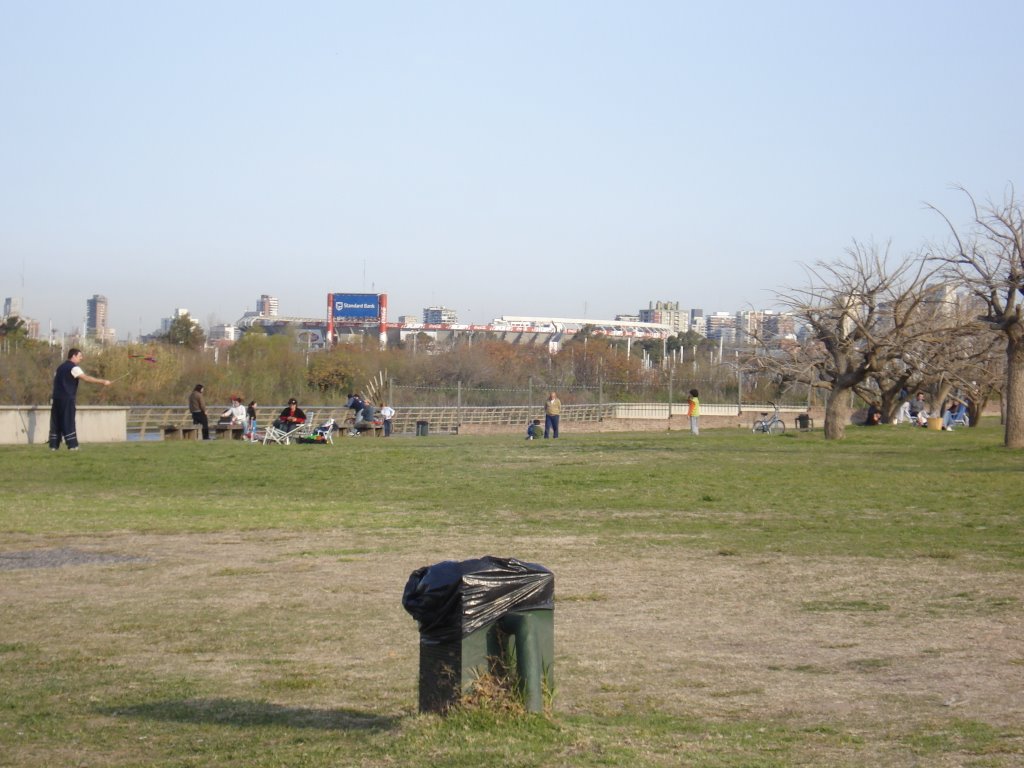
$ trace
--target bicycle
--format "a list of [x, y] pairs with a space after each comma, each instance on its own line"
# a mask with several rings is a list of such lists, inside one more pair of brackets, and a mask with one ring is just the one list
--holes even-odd
[[372, 432], [374, 436], [379, 436], [383, 432], [384, 424], [382, 419], [376, 418], [371, 422], [362, 421], [357, 424], [357, 419], [353, 416], [349, 416], [342, 422], [341, 426], [336, 428], [340, 429], [342, 434], [352, 437], [356, 437], [361, 436], [363, 432]]
[[785, 431], [785, 424], [779, 416], [779, 407], [773, 402], [768, 403], [773, 407], [774, 413], [770, 415], [766, 412], [761, 412], [761, 418], [755, 421], [752, 430], [755, 433], [765, 433], [774, 435], [783, 434]]

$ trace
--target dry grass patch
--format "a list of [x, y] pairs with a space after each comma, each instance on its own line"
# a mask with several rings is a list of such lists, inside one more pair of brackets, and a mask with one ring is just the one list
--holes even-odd
[[[1019, 642], [1024, 630], [1018, 595], [1024, 591], [1021, 573], [978, 570], [961, 561], [723, 556], [686, 552], [669, 557], [643, 548], [588, 559], [593, 541], [563, 538], [554, 545], [541, 539], [520, 539], [514, 549], [556, 573], [556, 673], [559, 709], [565, 713], [610, 712], [637, 707], [683, 715], [880, 722], [911, 722], [943, 716], [953, 700], [959, 717], [1006, 725], [1024, 721], [1024, 679]], [[383, 555], [338, 531], [314, 536], [294, 533], [111, 536], [62, 542], [62, 546], [121, 553], [136, 563], [9, 571], [4, 615], [12, 632], [9, 656], [28, 646], [55, 657], [67, 654], [70, 636], [79, 652], [157, 677], [193, 678], [226, 696], [273, 696], [378, 712], [409, 713], [414, 708], [418, 633], [400, 605], [401, 588], [412, 569], [439, 559], [508, 553], [493, 540], [460, 541], [459, 551], [424, 552], [418, 541], [392, 539]], [[55, 544], [48, 539], [22, 542], [24, 547]]]

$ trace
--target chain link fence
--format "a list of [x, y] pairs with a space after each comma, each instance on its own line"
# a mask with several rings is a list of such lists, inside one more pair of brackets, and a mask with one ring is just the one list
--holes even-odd
[[657, 403], [672, 405], [687, 402], [689, 389], [698, 389], [702, 402], [738, 404], [745, 402], [776, 402], [782, 405], [809, 406], [814, 404], [814, 396], [808, 387], [800, 386], [781, 393], [768, 376], [756, 377], [731, 371], [728, 375], [681, 380], [668, 375], [637, 381], [605, 381], [593, 386], [566, 384], [535, 379], [524, 387], [496, 388], [467, 386], [461, 383], [450, 386], [427, 386], [407, 385], [394, 380], [386, 380], [377, 392], [372, 393], [377, 399], [395, 406], [542, 406], [550, 391], [556, 391], [563, 405], [602, 405], [610, 403]]

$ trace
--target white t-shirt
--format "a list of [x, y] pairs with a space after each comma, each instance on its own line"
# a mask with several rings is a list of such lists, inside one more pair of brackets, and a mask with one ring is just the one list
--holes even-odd
[[245, 424], [247, 419], [246, 407], [240, 402], [229, 407], [225, 413], [231, 416], [232, 423], [239, 424]]

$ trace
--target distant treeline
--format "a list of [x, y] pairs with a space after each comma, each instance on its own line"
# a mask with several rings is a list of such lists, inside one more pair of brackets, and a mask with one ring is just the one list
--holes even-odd
[[[690, 387], [701, 387], [703, 400], [732, 401], [737, 396], [736, 369], [714, 364], [712, 352], [671, 368], [660, 364], [662, 344], [632, 343], [628, 349], [624, 341], [580, 334], [551, 355], [548, 349], [483, 339], [436, 349], [425, 343], [380, 351], [375, 344], [341, 345], [329, 350], [307, 350], [285, 335], [248, 334], [232, 346], [197, 349], [171, 343], [86, 347], [82, 367], [87, 373], [115, 381], [110, 388], [84, 386], [79, 389], [80, 404], [158, 405], [183, 403], [196, 383], [204, 384], [210, 406], [227, 402], [232, 395], [269, 404], [295, 397], [306, 403], [342, 404], [348, 393], [358, 391], [378, 399], [393, 398], [407, 404], [439, 404], [460, 397], [466, 405], [524, 404], [553, 389], [567, 402], [656, 401], [679, 400]], [[53, 371], [63, 358], [61, 348], [25, 339], [0, 350], [0, 401], [6, 404], [41, 404], [49, 402]], [[744, 399], [758, 398], [757, 387], [764, 388], [764, 399], [775, 395], [770, 382], [743, 381]]]

